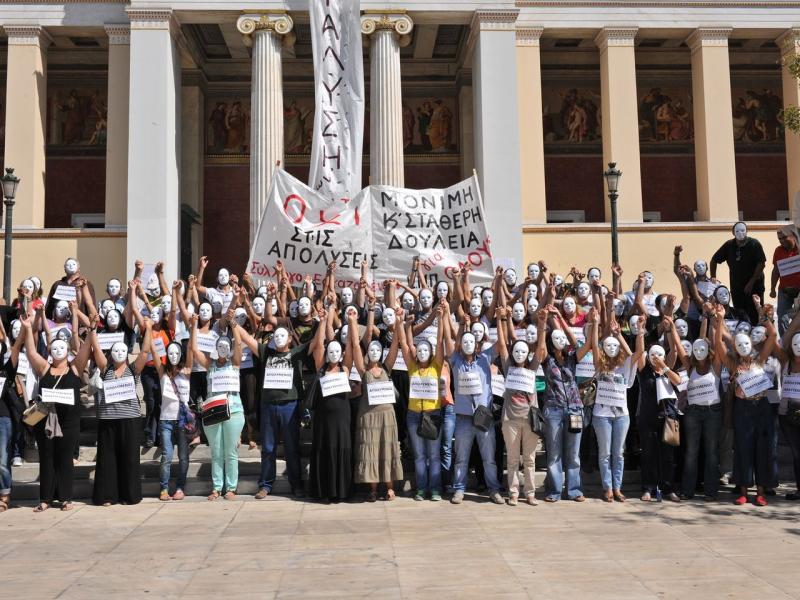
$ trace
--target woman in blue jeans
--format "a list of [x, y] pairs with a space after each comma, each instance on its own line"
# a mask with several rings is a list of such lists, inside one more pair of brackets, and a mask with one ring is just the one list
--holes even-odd
[[621, 490], [624, 467], [624, 443], [630, 423], [630, 419], [627, 405], [627, 390], [635, 383], [636, 366], [644, 351], [645, 318], [639, 316], [636, 340], [636, 350], [633, 354], [624, 339], [616, 322], [612, 321], [610, 327], [611, 334], [603, 339], [601, 345], [598, 340], [597, 328], [593, 328], [592, 347], [597, 383], [597, 390], [595, 404], [593, 410], [592, 422], [598, 442], [599, 467], [603, 489], [603, 500], [607, 502], [624, 502], [626, 499]]
[[788, 492], [785, 499], [794, 501], [800, 499], [800, 332], [800, 313], [797, 313], [787, 328], [782, 338], [780, 345], [776, 346], [775, 353], [782, 364], [782, 396], [779, 411], [779, 425], [792, 452], [793, 466], [796, 487], [794, 492]]
[[[25, 338], [18, 334], [12, 346], [9, 358], [5, 365], [0, 368], [0, 375], [6, 380], [0, 391], [0, 514], [8, 509], [11, 491], [12, 482], [10, 449], [15, 431], [22, 426], [21, 421], [24, 404], [14, 388], [19, 354]], [[1, 323], [0, 325], [0, 335], [5, 336]], [[6, 347], [5, 342], [0, 348], [3, 352]]]
[[[590, 343], [579, 347], [572, 331], [566, 324], [558, 311], [549, 307], [539, 311], [536, 319], [541, 320], [550, 313], [551, 335], [538, 335], [536, 353], [541, 360], [546, 385], [544, 393], [543, 413], [548, 475], [546, 480], [545, 501], [551, 503], [560, 500], [566, 474], [567, 497], [571, 500], [580, 501], [585, 500], [581, 487], [580, 470], [580, 443], [582, 432], [569, 429], [572, 416], [582, 415], [583, 409], [576, 379], [576, 366], [591, 349]], [[594, 328], [596, 313], [592, 310], [588, 316]]]

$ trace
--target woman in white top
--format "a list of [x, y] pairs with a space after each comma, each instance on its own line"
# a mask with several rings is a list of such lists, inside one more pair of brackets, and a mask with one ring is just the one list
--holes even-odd
[[781, 399], [779, 411], [779, 423], [792, 452], [796, 489], [785, 496], [787, 500], [800, 500], [800, 312], [798, 312], [785, 332], [780, 345], [776, 346], [774, 351], [782, 366], [782, 378]]

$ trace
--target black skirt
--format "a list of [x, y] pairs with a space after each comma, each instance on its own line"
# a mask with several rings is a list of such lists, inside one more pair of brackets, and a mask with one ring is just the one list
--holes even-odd
[[352, 448], [351, 425], [351, 405], [347, 394], [340, 394], [324, 397], [317, 393], [314, 403], [311, 458], [310, 462], [309, 493], [314, 497], [325, 499], [345, 499], [350, 496], [352, 488]]

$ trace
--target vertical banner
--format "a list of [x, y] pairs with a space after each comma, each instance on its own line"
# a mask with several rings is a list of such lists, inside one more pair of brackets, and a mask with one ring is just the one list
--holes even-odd
[[364, 90], [362, 40], [359, 0], [309, 0], [310, 22], [315, 80], [315, 111], [309, 181], [309, 186], [330, 200], [346, 200], [354, 197], [361, 188], [364, 109]]

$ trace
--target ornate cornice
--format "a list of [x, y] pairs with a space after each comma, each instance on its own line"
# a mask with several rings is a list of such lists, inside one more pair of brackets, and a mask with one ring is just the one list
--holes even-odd
[[520, 11], [516, 9], [491, 10], [484, 9], [474, 11], [471, 23], [471, 31], [482, 30], [513, 30]]
[[532, 27], [516, 27], [516, 42], [517, 46], [532, 46], [539, 47], [541, 35], [543, 34], [544, 28], [540, 26], [536, 26]]
[[731, 27], [720, 26], [718, 27], [702, 27], [697, 29], [687, 38], [686, 42], [693, 53], [703, 47], [728, 47], [728, 39], [733, 30]]
[[776, 43], [780, 49], [783, 56], [800, 53], [800, 27], [793, 27], [785, 32], [775, 40]]
[[126, 12], [130, 20], [130, 30], [169, 30], [174, 37], [178, 33], [179, 28], [171, 9], [149, 9], [127, 8]]
[[109, 45], [130, 45], [130, 26], [127, 24], [106, 24], [104, 27], [109, 40]]
[[44, 27], [40, 25], [5, 25], [3, 28], [8, 38], [8, 46], [42, 46], [47, 47], [52, 41]]
[[602, 28], [595, 38], [595, 43], [601, 52], [605, 50], [609, 47], [634, 47], [635, 38], [638, 32], [638, 27], [612, 27]]

